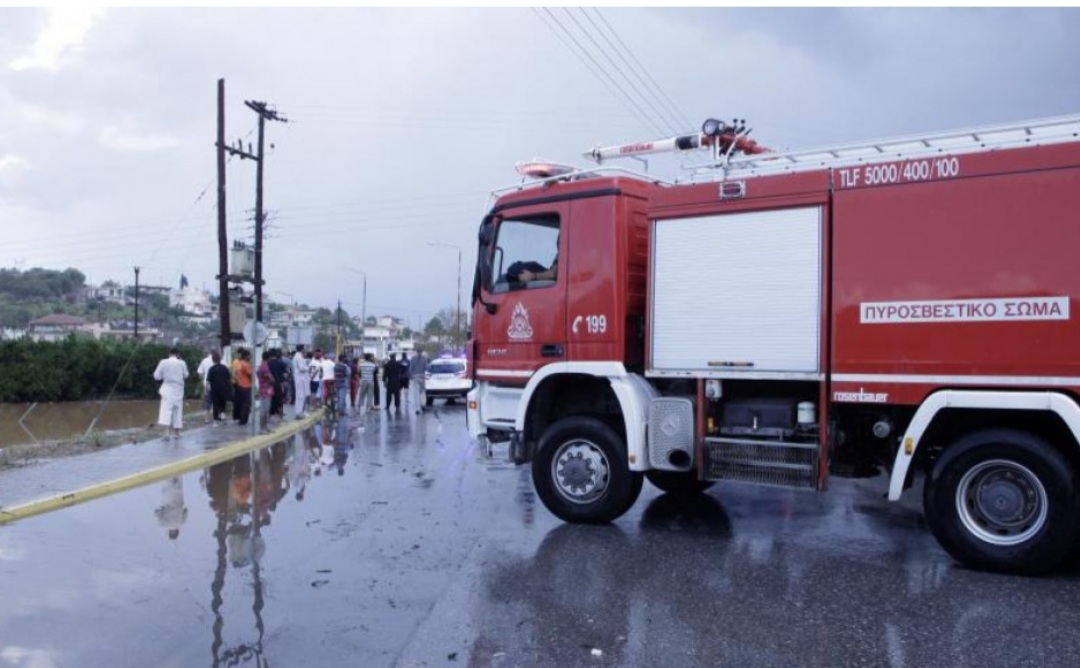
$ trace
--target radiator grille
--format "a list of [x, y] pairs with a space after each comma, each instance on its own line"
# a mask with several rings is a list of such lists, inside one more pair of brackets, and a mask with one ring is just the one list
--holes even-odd
[[817, 485], [818, 451], [817, 444], [785, 442], [775, 442], [746, 439], [720, 438], [707, 438], [705, 444], [706, 478], [716, 480], [730, 480], [788, 487], [815, 489]]

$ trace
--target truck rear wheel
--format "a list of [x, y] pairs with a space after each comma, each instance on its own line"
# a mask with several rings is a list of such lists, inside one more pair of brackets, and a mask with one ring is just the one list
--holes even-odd
[[687, 496], [703, 492], [714, 485], [714, 481], [703, 481], [698, 479], [695, 471], [683, 472], [651, 470], [644, 474], [651, 484], [668, 494]]
[[549, 511], [564, 521], [580, 523], [607, 523], [619, 517], [633, 505], [640, 493], [643, 479], [641, 474], [629, 470], [625, 445], [614, 430], [599, 420], [588, 417], [568, 417], [554, 423], [542, 434], [532, 465], [533, 482], [539, 497]]
[[992, 429], [969, 434], [946, 449], [934, 466], [924, 490], [924, 510], [929, 528], [948, 553], [964, 564], [983, 569], [1033, 575], [1048, 570], [1061, 562], [1077, 542], [1075, 518], [1080, 508], [1080, 495], [1075, 472], [1065, 457], [1043, 440], [1029, 433], [1008, 429]]

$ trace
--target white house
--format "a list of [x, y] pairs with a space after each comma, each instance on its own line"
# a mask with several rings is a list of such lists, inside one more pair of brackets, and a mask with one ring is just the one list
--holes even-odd
[[169, 295], [169, 306], [175, 308], [179, 307], [187, 314], [191, 316], [208, 318], [212, 316], [214, 311], [210, 292], [202, 289], [189, 286], [183, 288], [170, 290]]

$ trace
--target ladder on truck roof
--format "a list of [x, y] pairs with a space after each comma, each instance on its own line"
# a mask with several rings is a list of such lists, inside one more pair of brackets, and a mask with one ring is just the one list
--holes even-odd
[[718, 171], [724, 178], [763, 175], [780, 174], [942, 155], [950, 155], [1070, 142], [1080, 140], [1080, 114], [928, 134], [899, 137], [883, 140], [795, 151], [734, 156], [726, 160], [714, 161], [689, 167], [698, 170], [690, 180], [716, 180]]

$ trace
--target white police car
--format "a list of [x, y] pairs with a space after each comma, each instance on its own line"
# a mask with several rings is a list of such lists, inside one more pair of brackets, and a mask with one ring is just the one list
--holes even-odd
[[464, 400], [467, 394], [472, 388], [472, 381], [468, 376], [466, 358], [439, 358], [429, 362], [425, 375], [426, 406], [431, 407], [436, 398], [445, 398], [448, 403], [459, 398]]

